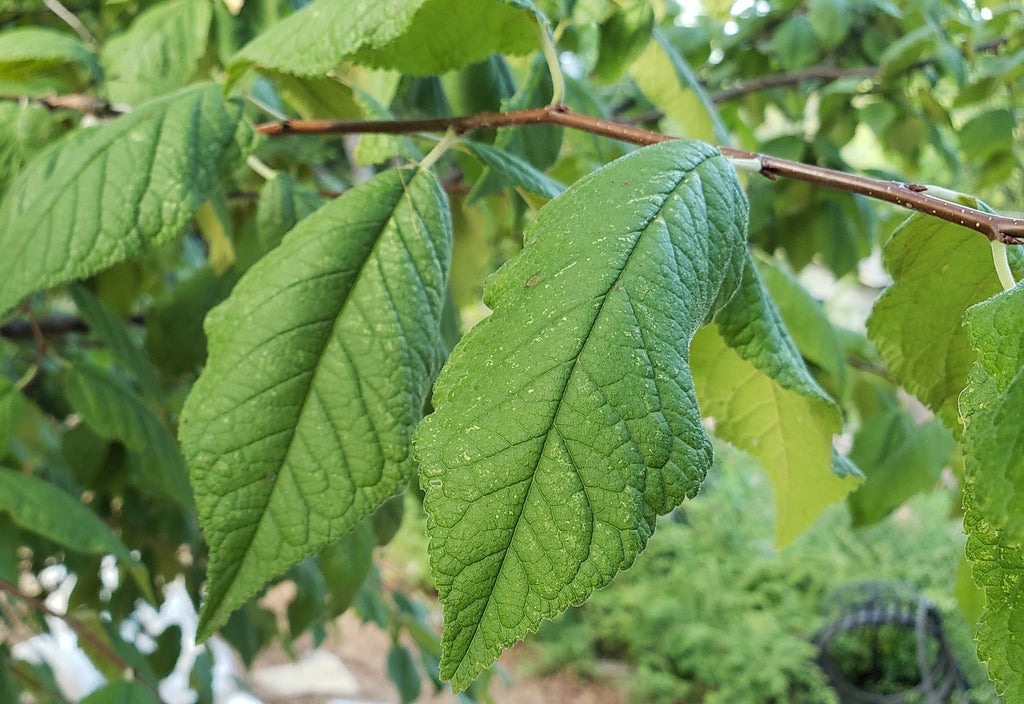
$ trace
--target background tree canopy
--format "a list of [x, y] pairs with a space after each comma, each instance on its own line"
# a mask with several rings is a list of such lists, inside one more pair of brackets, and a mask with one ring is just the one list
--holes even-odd
[[[210, 650], [181, 649], [181, 632], [165, 631], [151, 651], [128, 635], [139, 602], [160, 605], [166, 585], [181, 584], [200, 610], [197, 640], [220, 636], [248, 662], [269, 643], [324, 629], [350, 607], [390, 629], [395, 645], [387, 665], [405, 701], [418, 695], [420, 666], [399, 636], [412, 636], [427, 676], [476, 698], [486, 692], [486, 671], [501, 651], [609, 583], [640, 556], [663, 514], [727, 494], [694, 498], [725, 442], [747, 453], [769, 476], [774, 512], [774, 548], [790, 545], [837, 501], [865, 531], [917, 494], [943, 487], [968, 535], [962, 609], [977, 624], [978, 654], [1006, 702], [1024, 702], [1024, 440], [1017, 417], [1024, 406], [1024, 262], [1017, 247], [1024, 239], [1024, 9], [1017, 3], [939, 0], [810, 0], [683, 3], [655, 0], [78, 0], [13, 0], [0, 8], [0, 369], [0, 613], [16, 635], [70, 627], [100, 673], [89, 702], [158, 701], [158, 684], [188, 650], [197, 697], [210, 701]], [[380, 583], [373, 556], [422, 510], [432, 580], [445, 615], [440, 645], [427, 607]], [[0, 697], [73, 698], [43, 665], [30, 665], [0, 644]], [[255, 598], [283, 579], [297, 585], [284, 632]], [[64, 603], [44, 602], [38, 574], [58, 564], [78, 579]], [[693, 673], [692, 701], [712, 701], [724, 683]], [[701, 554], [687, 545], [688, 560], [717, 560], [714, 544]]]

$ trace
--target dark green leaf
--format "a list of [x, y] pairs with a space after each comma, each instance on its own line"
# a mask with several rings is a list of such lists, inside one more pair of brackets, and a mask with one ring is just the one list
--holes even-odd
[[105, 685], [80, 701], [80, 704], [159, 704], [159, 699], [152, 691], [137, 681], [127, 680], [119, 680]]
[[4, 456], [24, 411], [25, 399], [18, 389], [4, 378], [0, 376], [0, 459]]
[[84, 87], [83, 77], [89, 82], [98, 80], [104, 74], [95, 54], [85, 43], [67, 33], [48, 29], [27, 27], [5, 31], [0, 37], [0, 81], [23, 82], [43, 88], [50, 87], [55, 92], [59, 90], [69, 91]]
[[541, 210], [525, 232], [525, 250], [488, 281], [484, 300], [495, 312], [469, 332], [455, 348], [433, 391], [434, 413], [422, 421], [415, 437], [427, 512], [432, 571], [446, 615], [441, 672], [460, 691], [507, 646], [571, 604], [580, 602], [633, 561], [654, 529], [655, 518], [696, 492], [711, 459], [711, 444], [702, 425], [689, 377], [687, 342], [699, 326], [727, 300], [737, 286], [744, 261], [745, 199], [730, 165], [714, 149], [697, 142], [674, 141], [642, 149], [582, 179]]
[[605, 82], [611, 82], [619, 79], [628, 67], [639, 55], [650, 40], [655, 18], [652, 6], [646, 2], [638, 2], [624, 8], [616, 10], [600, 24], [600, 41], [598, 59], [593, 71], [594, 79]]
[[402, 704], [409, 704], [419, 697], [421, 687], [420, 675], [415, 663], [415, 660], [409, 650], [399, 643], [394, 643], [387, 656], [387, 674], [398, 690]]
[[78, 130], [35, 157], [15, 181], [0, 206], [0, 249], [20, 263], [0, 279], [0, 311], [6, 311], [29, 292], [90, 275], [174, 238], [208, 196], [226, 162], [241, 156], [237, 139], [248, 140], [250, 131], [240, 121], [240, 103], [224, 103], [218, 85], [201, 84], [146, 104], [131, 113], [99, 127]]
[[125, 371], [129, 372], [151, 398], [160, 399], [161, 389], [155, 369], [145, 353], [129, 335], [125, 327], [126, 323], [115, 316], [94, 296], [84, 286], [75, 284], [69, 289], [80, 315], [95, 336], [107, 345], [112, 356]]
[[[552, 199], [564, 191], [564, 186], [536, 169], [530, 164], [509, 151], [497, 148], [485, 143], [463, 139], [463, 143], [471, 153], [483, 163], [492, 169], [492, 172], [508, 185], [526, 190]], [[472, 193], [469, 201], [470, 205], [474, 199]]]
[[185, 467], [173, 436], [167, 428], [156, 416], [141, 396], [115, 377], [88, 365], [75, 365], [69, 369], [64, 379], [64, 386], [69, 402], [95, 432], [104, 438], [117, 440], [139, 454], [143, 472], [147, 482], [184, 507], [190, 508], [193, 504]]
[[393, 168], [351, 190], [305, 219], [243, 276], [227, 300], [211, 312], [205, 323], [210, 352], [207, 366], [185, 404], [180, 436], [192, 473], [200, 517], [211, 552], [207, 598], [201, 616], [200, 639], [210, 635], [266, 581], [342, 536], [398, 489], [414, 471], [408, 442], [440, 360], [438, 329], [449, 258], [450, 221], [444, 194], [433, 175]]

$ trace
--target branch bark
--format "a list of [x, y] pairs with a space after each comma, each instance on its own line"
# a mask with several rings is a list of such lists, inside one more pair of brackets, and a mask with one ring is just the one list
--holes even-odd
[[[478, 130], [502, 127], [554, 124], [644, 146], [677, 138], [629, 125], [571, 112], [565, 105], [551, 105], [546, 107], [500, 113], [483, 113], [461, 117], [382, 121], [293, 120], [260, 124], [255, 130], [270, 137], [291, 134], [354, 134], [369, 133], [402, 134], [453, 130], [459, 135]], [[721, 152], [730, 158], [757, 163], [759, 174], [771, 180], [784, 177], [862, 195], [937, 217], [979, 232], [990, 240], [1015, 245], [1024, 244], [1024, 220], [986, 213], [928, 195], [926, 186], [875, 179], [758, 153], [719, 146]]]

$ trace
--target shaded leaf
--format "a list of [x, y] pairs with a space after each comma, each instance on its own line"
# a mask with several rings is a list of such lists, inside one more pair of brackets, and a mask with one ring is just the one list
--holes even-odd
[[752, 260], [744, 269], [742, 285], [715, 318], [716, 326], [698, 332], [691, 347], [694, 381], [703, 414], [714, 418], [715, 434], [756, 457], [772, 482], [776, 505], [775, 540], [777, 547], [785, 546], [807, 529], [827, 506], [843, 498], [857, 486], [859, 476], [849, 460], [833, 453], [832, 437], [842, 429], [841, 410], [811, 376], [760, 279]]
[[102, 437], [119, 441], [139, 454], [143, 473], [147, 481], [183, 507], [190, 508], [193, 504], [185, 467], [173, 436], [167, 428], [156, 416], [140, 395], [118, 379], [91, 366], [79, 364], [71, 367], [64, 377], [64, 387], [70, 404], [93, 430]]
[[79, 130], [37, 155], [17, 177], [0, 206], [0, 249], [20, 263], [0, 279], [0, 312], [7, 310], [28, 293], [60, 283], [82, 278], [175, 238], [218, 180], [218, 170], [240, 155], [251, 132], [242, 124], [240, 103], [223, 101], [219, 85], [201, 84], [151, 102], [103, 126]]
[[190, 465], [202, 525], [211, 551], [207, 597], [201, 613], [200, 639], [210, 635], [266, 581], [342, 536], [398, 489], [414, 471], [408, 442], [440, 360], [438, 331], [450, 250], [450, 221], [444, 194], [435, 178], [427, 172], [391, 169], [351, 190], [300, 222], [276, 249], [256, 263], [237, 284], [230, 297], [207, 316], [208, 363], [186, 402], [179, 436]]
[[45, 28], [24, 27], [6, 31], [0, 37], [0, 81], [35, 83], [41, 89], [49, 88], [55, 92], [73, 90], [83, 87], [86, 82], [97, 81], [102, 77], [103, 71], [93, 50], [81, 40], [67, 33]]
[[[562, 184], [541, 172], [512, 152], [483, 143], [470, 140], [461, 141], [471, 153], [489, 168], [507, 184], [513, 187], [522, 188], [549, 198], [553, 198], [563, 192], [565, 188]], [[472, 193], [468, 202], [470, 204], [475, 200]]]
[[495, 312], [476, 326], [458, 343], [433, 390], [434, 413], [420, 423], [415, 443], [427, 513], [431, 568], [445, 612], [441, 674], [460, 691], [506, 647], [570, 605], [580, 603], [633, 561], [654, 529], [655, 518], [695, 493], [711, 460], [711, 443], [703, 429], [689, 377], [687, 342], [699, 325], [727, 300], [738, 283], [745, 253], [745, 199], [730, 165], [711, 146], [678, 140], [641, 149], [584, 178], [540, 210], [526, 231], [524, 251], [488, 280], [484, 300]]
[[0, 459], [5, 454], [19, 422], [25, 407], [25, 398], [16, 387], [4, 378], [0, 376]]
[[158, 704], [159, 700], [153, 692], [137, 681], [129, 680], [120, 680], [105, 684], [80, 701], [80, 704]]

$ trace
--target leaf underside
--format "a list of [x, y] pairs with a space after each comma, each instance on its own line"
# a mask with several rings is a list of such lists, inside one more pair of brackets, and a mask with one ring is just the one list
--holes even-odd
[[206, 638], [266, 582], [355, 526], [408, 480], [414, 470], [409, 441], [441, 359], [438, 343], [440, 314], [450, 254], [451, 230], [446, 198], [435, 178], [427, 172], [392, 169], [351, 190], [299, 223], [278, 247], [255, 264], [238, 283], [230, 297], [207, 316], [208, 365], [186, 401], [180, 437], [191, 471], [201, 523], [211, 550], [208, 593], [202, 610], [199, 638]]
[[712, 147], [696, 142], [677, 141], [644, 148], [586, 177], [542, 209], [526, 231], [524, 252], [488, 280], [484, 300], [495, 312], [471, 330], [457, 346], [434, 388], [434, 413], [421, 423], [414, 440], [425, 497], [432, 571], [445, 612], [441, 673], [460, 691], [507, 646], [536, 628], [541, 620], [580, 602], [634, 561], [654, 529], [655, 518], [697, 491], [712, 457], [711, 443], [701, 423], [688, 365], [688, 342], [698, 327], [726, 301], [737, 286], [745, 257], [746, 200], [730, 165]]

